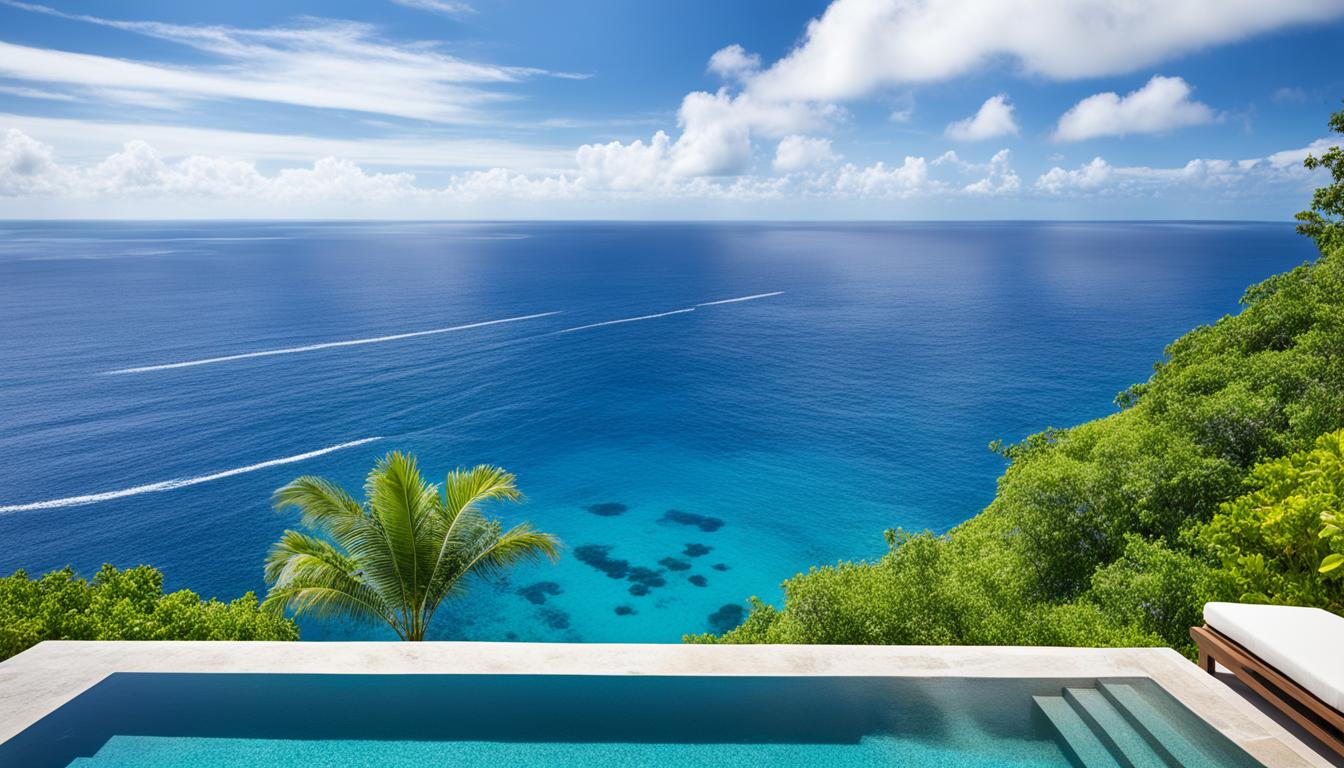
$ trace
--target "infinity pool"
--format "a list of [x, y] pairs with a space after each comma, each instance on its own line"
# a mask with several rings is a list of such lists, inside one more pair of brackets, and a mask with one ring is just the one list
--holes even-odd
[[[1054, 701], [1067, 686], [1091, 687], [1099, 681], [852, 677], [692, 677], [525, 675], [325, 675], [114, 673], [1, 746], [0, 766], [134, 768], [245, 766], [537, 766], [578, 765], [608, 768], [714, 766], [939, 766], [961, 768], [1070, 766], [1067, 742], [1036, 700]], [[1207, 729], [1208, 765], [1253, 765]], [[1130, 681], [1150, 700], [1161, 702], [1165, 694], [1149, 681]]]

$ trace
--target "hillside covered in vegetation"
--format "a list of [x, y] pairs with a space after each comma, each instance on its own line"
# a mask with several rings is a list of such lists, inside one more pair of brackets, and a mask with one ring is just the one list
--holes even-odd
[[[1011, 461], [990, 504], [982, 513], [944, 535], [886, 531], [890, 552], [875, 562], [845, 562], [799, 574], [785, 582], [782, 609], [755, 599], [745, 623], [721, 636], [689, 636], [689, 642], [891, 644], [1168, 645], [1189, 651], [1188, 627], [1199, 623], [1203, 602], [1222, 599], [1314, 605], [1344, 613], [1344, 512], [1344, 235], [1344, 156], [1337, 147], [1305, 164], [1330, 170], [1333, 183], [1318, 190], [1298, 229], [1322, 249], [1319, 259], [1248, 289], [1240, 312], [1194, 330], [1169, 345], [1150, 379], [1118, 395], [1119, 413], [1067, 429], [1049, 429], [1012, 446], [993, 446]], [[1344, 134], [1343, 110], [1330, 120], [1331, 129]]]

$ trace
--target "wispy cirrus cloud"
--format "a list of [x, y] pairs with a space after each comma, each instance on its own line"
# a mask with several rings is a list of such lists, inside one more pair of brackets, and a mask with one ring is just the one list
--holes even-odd
[[372, 24], [311, 18], [286, 26], [249, 29], [218, 25], [183, 25], [149, 21], [126, 21], [65, 12], [35, 4], [4, 0], [7, 5], [28, 11], [116, 29], [181, 44], [215, 57], [215, 64], [188, 65], [128, 59], [0, 42], [0, 76], [29, 84], [41, 83], [48, 88], [58, 86], [103, 100], [163, 107], [201, 100], [249, 100], [314, 108], [352, 111], [444, 123], [480, 122], [484, 106], [517, 97], [503, 88], [539, 76], [581, 78], [585, 75], [472, 61], [453, 56], [430, 42], [401, 43], [382, 39]]
[[462, 16], [476, 13], [476, 9], [467, 3], [447, 0], [391, 0], [395, 4], [414, 9], [447, 16]]

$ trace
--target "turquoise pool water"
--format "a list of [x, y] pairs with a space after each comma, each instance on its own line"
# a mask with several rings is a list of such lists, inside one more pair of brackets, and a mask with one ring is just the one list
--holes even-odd
[[860, 768], [923, 765], [952, 768], [1049, 767], [1065, 765], [1057, 751], [1030, 744], [1016, 744], [1008, 754], [987, 754], [979, 750], [934, 744], [890, 736], [866, 737], [853, 744], [810, 744], [780, 743], [751, 744], [643, 743], [613, 742], [591, 743], [552, 743], [373, 741], [317, 741], [254, 739], [213, 739], [116, 736], [92, 758], [79, 758], [70, 765], [91, 768], [217, 768], [240, 766], [363, 766], [380, 768], [461, 765], [501, 768], [537, 768], [541, 766], [587, 766], [598, 768], [730, 766]]
[[[115, 673], [0, 747], [0, 766], [110, 768], [336, 766], [567, 766], [683, 768], [693, 766], [937, 766], [949, 768], [1062, 768], [1069, 765], [1065, 743], [1075, 725], [1045, 718], [1033, 697], [1057, 696], [1065, 686], [1092, 686], [1092, 680], [830, 677], [698, 677], [523, 675], [280, 675]], [[1129, 681], [1126, 689], [1154, 703], [1147, 711], [1198, 740], [1219, 737], [1149, 681]], [[1199, 765], [1249, 765], [1215, 758]]]

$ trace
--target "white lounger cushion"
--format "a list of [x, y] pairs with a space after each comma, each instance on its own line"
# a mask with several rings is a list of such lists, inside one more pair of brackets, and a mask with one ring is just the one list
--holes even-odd
[[1335, 709], [1344, 712], [1344, 618], [1318, 608], [1212, 602], [1204, 606], [1204, 617], [1206, 624], [1236, 642]]

